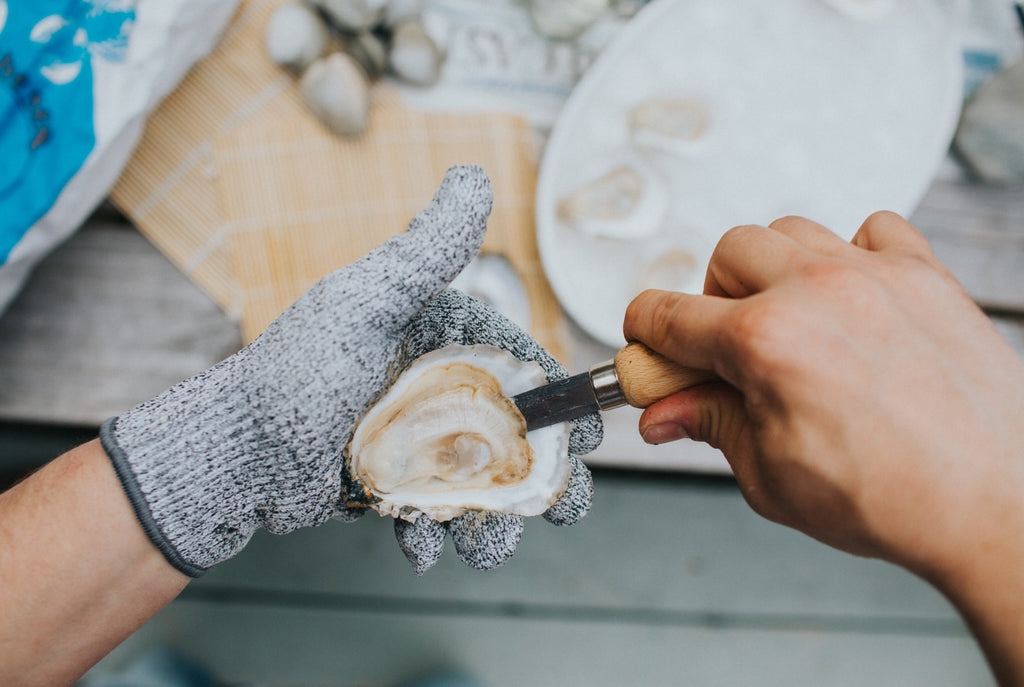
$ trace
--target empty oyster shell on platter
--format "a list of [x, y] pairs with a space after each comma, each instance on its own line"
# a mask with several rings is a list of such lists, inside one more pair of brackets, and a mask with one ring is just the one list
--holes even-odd
[[627, 156], [616, 162], [606, 171], [584, 183], [559, 201], [556, 208], [556, 217], [560, 222], [590, 236], [627, 240], [645, 239], [657, 233], [665, 217], [669, 204], [669, 195], [665, 182], [638, 156]]
[[521, 361], [507, 351], [488, 345], [449, 345], [416, 359], [360, 421], [348, 447], [345, 467], [352, 485], [345, 497], [348, 507], [370, 507], [382, 514], [412, 522], [424, 514], [442, 523], [471, 510], [490, 510], [529, 516], [542, 514], [566, 490], [571, 470], [568, 454], [569, 427], [567, 423], [528, 432], [524, 418], [509, 397], [548, 381], [539, 363]]
[[707, 147], [710, 117], [707, 107], [701, 101], [691, 98], [656, 98], [643, 101], [632, 108], [628, 115], [629, 128], [632, 142], [636, 146], [683, 156], [694, 155]]
[[708, 264], [716, 244], [715, 238], [706, 233], [689, 226], [671, 226], [663, 239], [652, 242], [642, 248], [636, 267], [636, 291], [655, 289], [697, 294], [702, 293]]

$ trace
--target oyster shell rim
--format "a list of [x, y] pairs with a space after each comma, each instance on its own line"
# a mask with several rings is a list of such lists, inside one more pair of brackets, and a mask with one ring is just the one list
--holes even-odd
[[[343, 476], [347, 487], [342, 499], [346, 507], [372, 508], [381, 515], [413, 522], [422, 515], [444, 522], [470, 511], [499, 511], [528, 517], [542, 514], [565, 492], [571, 473], [571, 464], [568, 458], [570, 423], [562, 423], [529, 431], [524, 437], [534, 451], [533, 465], [527, 477], [515, 484], [485, 489], [452, 490], [443, 494], [435, 493], [406, 495], [377, 493], [360, 476], [358, 456], [363, 438], [362, 428], [369, 426], [374, 414], [388, 407], [419, 375], [419, 368], [451, 362], [467, 363], [484, 370], [498, 380], [503, 395], [509, 399], [516, 394], [547, 382], [547, 375], [538, 362], [520, 360], [507, 350], [488, 344], [467, 344], [452, 343], [424, 354], [410, 363], [358, 421], [343, 456]], [[502, 504], [495, 496], [507, 499]]]

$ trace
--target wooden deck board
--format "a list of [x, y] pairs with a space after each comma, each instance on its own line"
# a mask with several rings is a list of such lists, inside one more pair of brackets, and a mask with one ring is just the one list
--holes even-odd
[[467, 569], [449, 549], [440, 565], [417, 579], [393, 542], [388, 521], [372, 516], [352, 525], [335, 523], [278, 537], [261, 532], [242, 553], [195, 582], [100, 671], [152, 644], [167, 644], [208, 664], [222, 679], [272, 685], [387, 685], [430, 668], [456, 667], [475, 673], [489, 685], [711, 685], [789, 684], [804, 685], [986, 685], [992, 683], [977, 646], [946, 602], [923, 582], [892, 566], [845, 555], [752, 515], [735, 488], [722, 481], [615, 474], [597, 475], [597, 508], [578, 526], [560, 529], [532, 519], [517, 554], [504, 568], [484, 573]]
[[241, 345], [237, 327], [196, 287], [133, 228], [104, 221], [90, 224], [44, 260], [14, 303], [0, 319], [0, 420], [94, 426], [221, 360]]
[[[224, 679], [274, 685], [384, 685], [428, 668], [451, 664], [474, 671], [491, 685], [648, 684], [991, 685], [978, 650], [948, 603], [922, 581], [885, 563], [849, 557], [756, 517], [728, 481], [607, 472], [598, 473], [594, 511], [576, 527], [562, 529], [533, 518], [516, 556], [503, 569], [483, 574], [464, 567], [449, 549], [439, 567], [416, 579], [393, 542], [388, 521], [371, 516], [353, 525], [333, 524], [280, 537], [260, 533], [246, 550], [199, 581], [98, 669], [100, 673], [152, 643], [170, 643], [209, 663]], [[221, 359], [240, 344], [236, 328], [208, 299], [133, 230], [96, 220], [41, 264], [31, 283], [0, 322], [0, 421], [92, 426]], [[994, 309], [996, 326], [1020, 353], [1024, 353], [1024, 195], [939, 180], [913, 219], [975, 298]], [[632, 444], [619, 442], [622, 464], [629, 465]]]
[[936, 255], [964, 285], [973, 298], [984, 306], [1024, 313], [1024, 188], [1000, 187], [936, 180], [911, 219], [927, 238]]
[[[41, 263], [22, 293], [0, 320], [0, 420], [40, 423], [94, 425], [220, 360], [241, 345], [236, 325], [136, 231], [101, 214]], [[947, 264], [977, 301], [997, 311], [1001, 330], [1024, 356], [1024, 335], [1019, 334], [1024, 315], [1024, 192], [1020, 189], [1006, 189], [937, 180], [912, 218], [930, 241], [938, 257]], [[669, 468], [670, 464], [659, 455], [647, 462]], [[721, 466], [701, 454], [696, 461]], [[622, 452], [634, 448], [622, 443]], [[596, 347], [580, 346], [588, 353]]]
[[346, 687], [392, 687], [402, 680], [440, 669], [457, 669], [473, 674], [488, 687], [592, 687], [714, 685], [719, 687], [761, 685], [808, 685], [836, 687], [962, 687], [993, 684], [978, 649], [960, 637], [859, 632], [700, 626], [507, 617], [454, 617], [450, 615], [311, 609], [242, 603], [210, 604], [183, 600], [166, 609], [147, 630], [148, 641], [169, 644], [206, 665], [223, 681], [259, 685], [310, 685]]
[[371, 514], [354, 524], [333, 523], [280, 537], [261, 532], [241, 554], [197, 581], [196, 588], [362, 596], [387, 602], [404, 601], [429, 604], [441, 601], [455, 601], [605, 612], [706, 614], [713, 617], [740, 614], [802, 618], [856, 617], [935, 621], [959, 628], [959, 621], [946, 601], [922, 581], [891, 565], [841, 554], [800, 534], [765, 521], [747, 507], [734, 484], [655, 475], [631, 476], [616, 472], [597, 474], [594, 510], [573, 527], [557, 528], [538, 518], [530, 519], [516, 555], [502, 568], [482, 574], [460, 563], [449, 545], [440, 565], [417, 579], [394, 542], [391, 521]]

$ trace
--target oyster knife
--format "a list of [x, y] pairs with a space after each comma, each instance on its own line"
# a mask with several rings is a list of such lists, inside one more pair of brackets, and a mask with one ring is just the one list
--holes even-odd
[[607, 410], [625, 405], [642, 408], [684, 389], [716, 379], [714, 373], [684, 367], [638, 343], [632, 343], [620, 350], [612, 360], [594, 366], [588, 371], [529, 390], [513, 397], [513, 401], [526, 419], [527, 431], [578, 418], [597, 411]]

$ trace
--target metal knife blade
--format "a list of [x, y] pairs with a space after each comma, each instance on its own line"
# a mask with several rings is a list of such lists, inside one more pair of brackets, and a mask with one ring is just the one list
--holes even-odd
[[626, 401], [619, 384], [613, 361], [594, 366], [591, 370], [526, 391], [513, 397], [513, 401], [526, 419], [528, 431], [570, 420], [598, 411], [625, 405]]
[[577, 418], [599, 410], [606, 410], [628, 404], [638, 408], [644, 408], [679, 391], [717, 379], [713, 372], [683, 366], [649, 349], [641, 343], [633, 342], [621, 349], [613, 360], [596, 365], [586, 372], [521, 393], [512, 399], [524, 416], [529, 430]]

